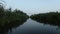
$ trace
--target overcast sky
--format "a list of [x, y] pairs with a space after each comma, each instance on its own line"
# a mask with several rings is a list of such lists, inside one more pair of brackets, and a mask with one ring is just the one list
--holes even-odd
[[25, 12], [30, 15], [36, 13], [43, 13], [51, 11], [57, 11], [58, 10], [59, 12], [60, 8], [60, 0], [3, 0], [7, 3], [7, 7], [10, 7], [14, 9], [18, 8], [19, 9], [23, 11], [24, 12]]

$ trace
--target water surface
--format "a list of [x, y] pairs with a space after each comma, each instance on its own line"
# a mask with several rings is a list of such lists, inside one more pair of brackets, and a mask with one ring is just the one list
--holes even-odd
[[25, 23], [16, 28], [13, 28], [11, 32], [8, 32], [8, 34], [60, 34], [60, 28], [57, 26], [46, 24], [37, 22], [29, 18]]

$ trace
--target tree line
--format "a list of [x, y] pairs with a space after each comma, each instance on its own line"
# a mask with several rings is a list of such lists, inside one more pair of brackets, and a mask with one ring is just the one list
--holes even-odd
[[28, 15], [22, 11], [21, 11], [17, 9], [16, 9], [12, 11], [12, 9], [11, 8], [7, 9], [4, 8], [4, 7], [0, 5], [0, 25], [4, 25], [9, 23], [13, 21], [20, 21], [20, 22], [27, 19], [28, 17]]
[[31, 15], [30, 18], [37, 21], [41, 23], [52, 24], [56, 25], [60, 25], [60, 12], [56, 11], [58, 12], [55, 12], [43, 13]]

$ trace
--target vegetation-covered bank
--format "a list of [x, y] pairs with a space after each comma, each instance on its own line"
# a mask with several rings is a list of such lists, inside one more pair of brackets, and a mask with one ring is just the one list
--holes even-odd
[[17, 9], [16, 9], [12, 11], [12, 9], [11, 8], [7, 9], [5, 9], [1, 4], [0, 7], [0, 34], [7, 34], [10, 29], [10, 33], [12, 30], [12, 28], [18, 27], [18, 26], [23, 24], [29, 17], [27, 14]]
[[28, 17], [29, 16], [25, 13], [17, 9], [16, 9], [12, 11], [12, 9], [11, 8], [7, 9], [4, 9], [4, 7], [0, 5], [0, 25], [2, 25], [2, 26], [6, 24], [10, 23], [14, 21], [20, 21], [20, 22], [27, 19]]
[[60, 13], [58, 12], [50, 12], [48, 13], [43, 13], [31, 15], [30, 18], [37, 21], [41, 23], [43, 23], [55, 25], [60, 25]]
[[23, 24], [29, 17], [27, 14], [17, 9], [14, 10], [10, 9], [12, 8], [6, 9], [1, 5], [0, 6], [0, 34], [5, 34], [5, 32], [9, 29], [14, 28], [12, 27], [17, 27], [19, 25]]

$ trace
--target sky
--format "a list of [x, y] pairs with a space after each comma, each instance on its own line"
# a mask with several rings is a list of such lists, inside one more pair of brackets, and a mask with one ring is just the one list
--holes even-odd
[[8, 4], [6, 6], [7, 8], [11, 7], [12, 9], [16, 9], [16, 8], [28, 14], [29, 15], [41, 13], [44, 13], [54, 11], [60, 11], [60, 0], [2, 0], [6, 2], [5, 4]]

